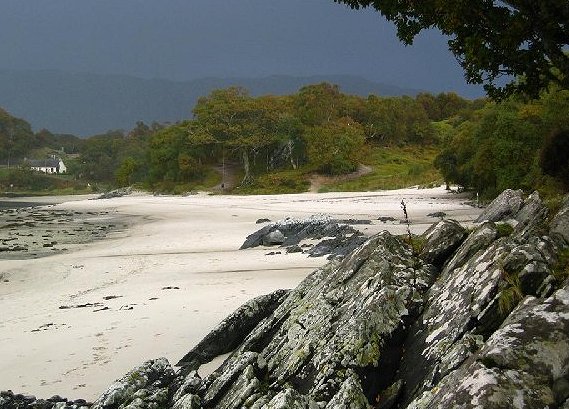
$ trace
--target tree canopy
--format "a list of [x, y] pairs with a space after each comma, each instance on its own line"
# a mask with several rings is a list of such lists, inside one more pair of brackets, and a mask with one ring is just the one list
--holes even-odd
[[[569, 89], [569, 55], [565, 52], [569, 41], [569, 2], [565, 0], [427, 0], [420, 1], [404, 0], [333, 0], [338, 3], [343, 3], [355, 9], [372, 7], [396, 25], [399, 38], [406, 44], [411, 44], [415, 36], [424, 29], [437, 28], [444, 34], [450, 36], [449, 47], [465, 71], [465, 77], [469, 83], [483, 84], [490, 96], [500, 98], [517, 91], [536, 97], [553, 82]], [[504, 85], [500, 83], [504, 76], [513, 76], [517, 78]]]

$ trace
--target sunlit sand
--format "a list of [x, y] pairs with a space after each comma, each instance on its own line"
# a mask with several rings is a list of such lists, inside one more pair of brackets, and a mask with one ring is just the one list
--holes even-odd
[[[300, 218], [320, 213], [343, 219], [350, 218], [374, 220], [372, 224], [356, 226], [368, 235], [386, 229], [398, 234], [406, 232], [400, 201], [405, 200], [414, 233], [421, 233], [437, 218], [427, 217], [429, 213], [441, 211], [451, 218], [471, 223], [480, 210], [467, 204], [464, 197], [436, 188], [364, 193], [341, 193], [262, 196], [229, 196], [200, 194], [184, 197], [156, 196], [137, 194], [108, 200], [80, 200], [58, 204], [54, 208], [82, 211], [108, 211], [137, 221], [126, 231], [112, 234], [109, 238], [73, 248], [66, 252], [38, 259], [0, 260], [0, 388], [49, 397], [55, 393], [71, 398], [94, 399], [115, 379], [147, 359], [164, 356], [174, 363], [179, 359], [228, 314], [248, 299], [277, 289], [294, 287], [309, 273], [326, 262], [325, 258], [310, 258], [301, 253], [268, 255], [267, 247], [238, 250], [246, 237], [261, 227], [254, 222], [261, 217], [276, 220], [286, 217]], [[381, 222], [376, 219], [381, 216], [394, 217], [395, 221]]]

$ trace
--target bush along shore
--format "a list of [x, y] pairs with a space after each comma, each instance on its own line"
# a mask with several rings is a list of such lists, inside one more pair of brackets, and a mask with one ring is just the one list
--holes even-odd
[[[306, 278], [297, 288], [256, 298], [236, 310], [173, 367], [164, 357], [147, 361], [113, 383], [95, 402], [68, 401], [58, 396], [45, 400], [4, 391], [0, 395], [0, 408], [216, 408], [503, 408], [569, 408], [569, 195], [555, 213], [550, 215], [536, 192], [525, 199], [520, 190], [503, 192], [481, 215], [475, 228], [468, 230], [450, 219], [437, 222], [422, 237], [397, 237], [385, 232], [375, 235], [342, 258], [335, 259]], [[216, 356], [231, 353], [219, 369], [202, 379], [196, 369]]]

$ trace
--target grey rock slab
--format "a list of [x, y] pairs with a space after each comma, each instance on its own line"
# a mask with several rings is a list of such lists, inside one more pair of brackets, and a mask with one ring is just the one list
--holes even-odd
[[[281, 245], [287, 247], [297, 246], [303, 240], [307, 239], [320, 240], [320, 245], [314, 246], [309, 253], [313, 256], [322, 256], [328, 254], [338, 255], [343, 256], [354, 249], [365, 241], [361, 232], [349, 225], [340, 223], [324, 215], [314, 215], [304, 219], [285, 218], [285, 219], [270, 223], [247, 237], [240, 249], [244, 249], [263, 245]], [[272, 234], [277, 234], [278, 238], [273, 244], [270, 244], [268, 239]], [[277, 231], [281, 233], [284, 237], [280, 236]]]
[[460, 246], [454, 254], [447, 262], [444, 267], [444, 271], [451, 271], [464, 265], [472, 257], [478, 252], [487, 248], [498, 236], [495, 224], [492, 222], [485, 222], [476, 228], [466, 239]]
[[495, 222], [514, 217], [523, 205], [523, 190], [516, 190], [506, 189], [488, 205], [476, 220], [476, 222], [491, 221]]
[[440, 267], [446, 260], [458, 247], [467, 236], [466, 230], [457, 222], [453, 220], [443, 220], [431, 226], [423, 235], [426, 241], [420, 255], [420, 257], [427, 262]]
[[338, 391], [326, 405], [326, 409], [346, 408], [347, 409], [370, 409], [372, 408], [363, 392], [360, 382], [355, 374], [351, 373], [342, 383]]
[[503, 324], [487, 341], [484, 347], [466, 364], [447, 376], [431, 390], [424, 393], [410, 404], [408, 408], [435, 408], [444, 407], [489, 408], [557, 407], [564, 403], [566, 396], [563, 390], [563, 385], [569, 372], [569, 291], [564, 287], [545, 300], [531, 297], [527, 297], [510, 315]]
[[569, 375], [569, 289], [561, 289], [556, 291], [554, 295], [544, 300], [528, 297], [510, 315], [504, 323], [502, 327], [491, 336], [481, 354], [486, 365], [526, 372], [542, 377], [547, 383], [552, 384], [554, 380]]
[[[166, 358], [160, 358], [148, 361], [130, 371], [123, 377], [112, 384], [94, 403], [92, 409], [106, 409], [125, 408], [136, 399], [135, 394], [140, 393], [144, 396], [149, 396], [158, 392], [162, 388], [167, 387], [174, 377], [174, 372]], [[154, 403], [165, 405], [168, 402], [158, 401]]]
[[201, 402], [199, 396], [191, 394], [186, 394], [174, 401], [172, 408], [175, 409], [202, 409]]
[[[227, 369], [220, 368], [221, 373], [229, 375], [231, 366], [238, 365], [238, 357], [255, 352], [259, 354], [255, 369], [267, 372], [266, 382], [270, 391], [269, 399], [289, 387], [317, 402], [329, 402], [340, 390], [348, 375], [347, 369], [359, 368], [364, 378], [374, 376], [370, 372], [383, 359], [391, 358], [397, 361], [397, 354], [401, 354], [399, 340], [396, 335], [404, 331], [405, 323], [411, 321], [420, 311], [423, 301], [423, 296], [435, 278], [436, 270], [430, 265], [413, 256], [411, 249], [399, 239], [386, 232], [381, 232], [340, 262], [333, 262], [315, 272], [305, 279], [270, 316], [257, 326], [227, 362]], [[384, 370], [381, 376], [387, 385], [391, 384], [392, 371]], [[368, 390], [363, 392], [368, 398], [378, 391]]]
[[[434, 386], [441, 376], [441, 361], [468, 332], [476, 328], [478, 321], [477, 317], [482, 314], [495, 298], [504, 284], [503, 277], [502, 262], [515, 245], [503, 239], [494, 242], [484, 250], [477, 253], [460, 267], [452, 270], [445, 269], [428, 292], [426, 305], [423, 313], [410, 329], [410, 335], [405, 342], [405, 353], [401, 365], [401, 376], [406, 385], [405, 401], [408, 401], [421, 392]], [[497, 323], [496, 328], [501, 322], [502, 318]]]
[[309, 400], [307, 397], [300, 394], [294, 389], [286, 388], [274, 396], [267, 404], [262, 406], [263, 409], [307, 409], [310, 407]]
[[543, 203], [537, 191], [535, 191], [525, 200], [520, 210], [515, 215], [515, 219], [518, 223], [515, 227], [516, 234], [522, 237], [528, 237], [533, 234], [542, 226], [546, 219], [548, 213], [548, 209]]
[[[245, 369], [257, 362], [258, 354], [254, 352], [244, 352], [246, 353], [232, 356], [235, 358], [226, 360], [222, 366], [207, 378], [208, 385], [204, 388], [205, 392], [203, 395], [203, 405], [207, 407], [214, 405], [223, 399], [229, 400], [234, 399], [234, 394], [241, 396], [242, 391], [236, 388], [234, 384]], [[233, 393], [228, 393], [228, 391], [233, 391]]]
[[476, 361], [471, 365], [447, 376], [435, 389], [426, 392], [409, 404], [406, 409], [429, 409], [448, 408], [481, 409], [530, 408], [545, 408], [552, 407], [555, 403], [553, 394], [550, 388], [540, 383], [530, 374], [524, 372], [520, 373], [510, 370], [502, 370], [498, 368], [489, 368]]
[[566, 244], [569, 245], [569, 194], [564, 197], [563, 203], [560, 210], [556, 214], [551, 222], [550, 229], [550, 234], [555, 237], [557, 237], [561, 240]]

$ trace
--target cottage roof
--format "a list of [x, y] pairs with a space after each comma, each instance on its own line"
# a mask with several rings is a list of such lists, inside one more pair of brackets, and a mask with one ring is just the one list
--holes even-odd
[[55, 159], [43, 159], [39, 160], [28, 160], [30, 167], [40, 167], [53, 168], [57, 168], [59, 165], [59, 160]]

